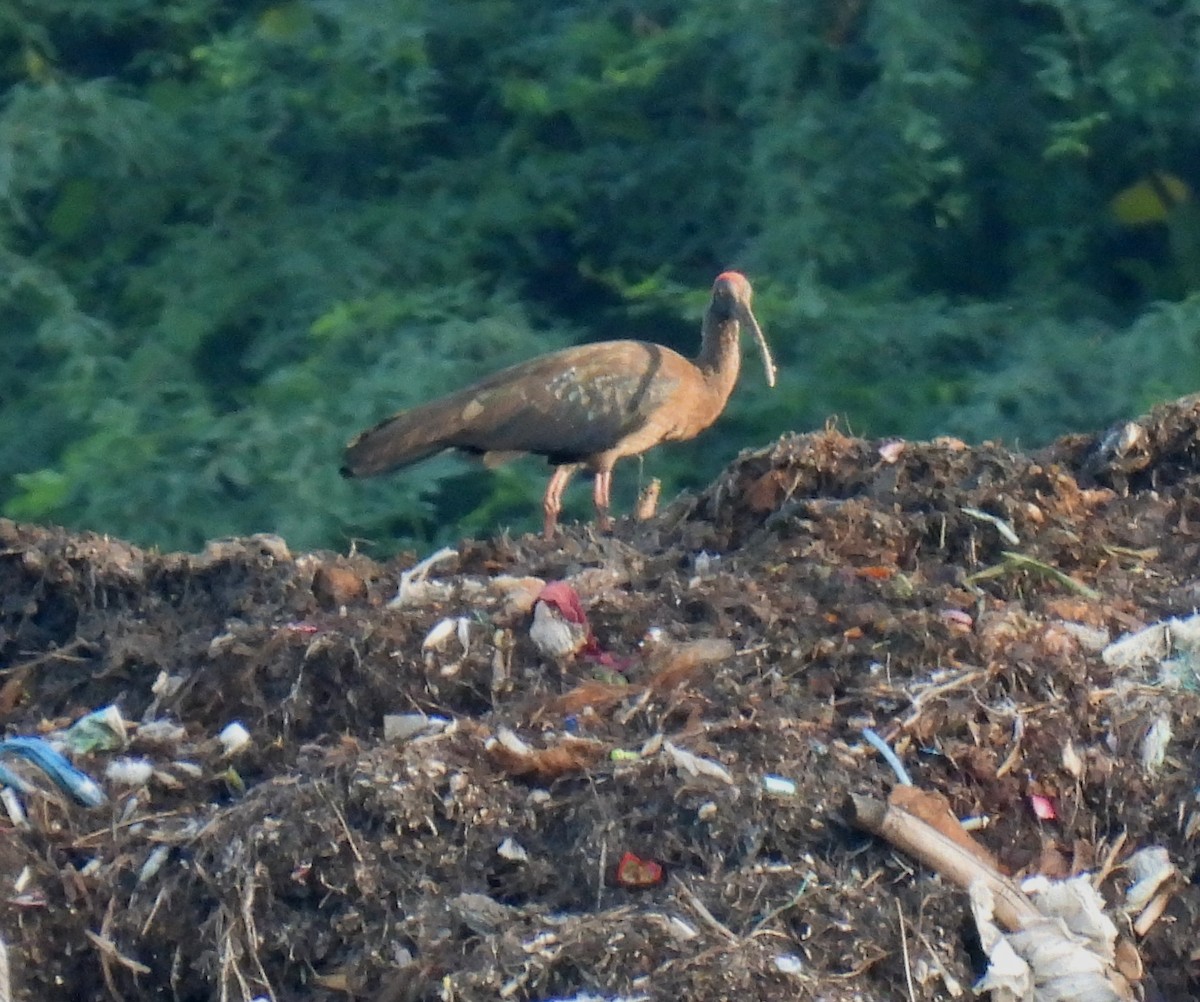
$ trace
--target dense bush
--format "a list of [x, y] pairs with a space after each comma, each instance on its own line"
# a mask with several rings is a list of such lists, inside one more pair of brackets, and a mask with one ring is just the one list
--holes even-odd
[[66, 522], [168, 547], [195, 547], [210, 535], [280, 530], [296, 545], [417, 545], [505, 525], [531, 527], [545, 476], [533, 461], [485, 474], [446, 458], [378, 483], [342, 483], [335, 474], [341, 443], [364, 424], [516, 359], [580, 340], [636, 335], [691, 352], [709, 281], [724, 266], [744, 268], [756, 283], [759, 315], [784, 364], [780, 387], [769, 395], [750, 366], [728, 414], [701, 442], [659, 450], [617, 472], [625, 504], [641, 476], [664, 476], [669, 490], [702, 483], [740, 448], [838, 416], [866, 435], [1001, 437], [1032, 446], [1068, 429], [1088, 429], [1200, 384], [1200, 220], [1190, 188], [1198, 147], [1200, 4], [1067, 0], [967, 6], [954, 0], [834, 0], [822, 5], [745, 2], [299, 0], [271, 5], [209, 0], [17, 0], [0, 11], [0, 363], [0, 508], [13, 517]]

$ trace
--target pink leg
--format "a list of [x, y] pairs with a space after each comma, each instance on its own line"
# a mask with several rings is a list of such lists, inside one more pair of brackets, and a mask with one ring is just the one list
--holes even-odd
[[561, 510], [563, 493], [567, 485], [576, 472], [577, 467], [573, 465], [563, 465], [556, 468], [548, 484], [544, 497], [543, 505], [544, 515], [544, 537], [548, 540], [554, 539], [558, 516]]
[[597, 517], [597, 526], [601, 532], [610, 532], [612, 528], [612, 520], [609, 513], [612, 470], [596, 471], [593, 488], [593, 499]]

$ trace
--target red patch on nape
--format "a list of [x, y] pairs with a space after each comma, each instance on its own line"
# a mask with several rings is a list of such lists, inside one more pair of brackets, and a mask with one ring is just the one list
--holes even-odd
[[743, 274], [734, 270], [727, 270], [717, 276], [715, 283], [728, 282], [741, 283], [745, 283], [747, 280]]

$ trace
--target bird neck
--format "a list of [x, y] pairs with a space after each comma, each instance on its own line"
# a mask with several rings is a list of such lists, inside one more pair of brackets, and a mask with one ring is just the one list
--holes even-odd
[[713, 389], [725, 400], [730, 395], [738, 377], [740, 365], [740, 326], [737, 320], [729, 318], [720, 321], [706, 317], [702, 333], [701, 347], [695, 363]]

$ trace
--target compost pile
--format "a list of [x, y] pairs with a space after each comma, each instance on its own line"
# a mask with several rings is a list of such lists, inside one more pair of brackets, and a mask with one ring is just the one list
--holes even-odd
[[[943, 794], [956, 817], [983, 819], [971, 834], [1013, 878], [1093, 873], [1119, 932], [1141, 960], [1130, 981], [1144, 998], [1200, 998], [1200, 893], [1194, 885], [1200, 817], [1200, 701], [1192, 616], [1200, 603], [1200, 401], [1188, 398], [1100, 434], [1075, 436], [1029, 456], [990, 443], [865, 441], [829, 428], [741, 455], [710, 489], [606, 537], [569, 525], [552, 544], [534, 536], [464, 541], [453, 553], [405, 555], [382, 565], [360, 554], [294, 554], [275, 536], [216, 541], [199, 554], [159, 554], [103, 537], [0, 521], [0, 717], [4, 736], [45, 737], [102, 786], [106, 803], [84, 807], [29, 764], [5, 759], [32, 787], [0, 810], [0, 987], [19, 1000], [643, 999], [882, 1000], [968, 997], [985, 964], [965, 889], [849, 820], [848, 797], [885, 799], [900, 780], [862, 733], [870, 728], [895, 750], [919, 790]], [[531, 638], [532, 608], [545, 582], [565, 581], [586, 612], [590, 630], [577, 655], [551, 656]], [[1133, 853], [1156, 848], [1174, 865], [1150, 917], [1120, 911]], [[124, 721], [117, 741], [63, 744], [72, 725], [98, 711]]]

